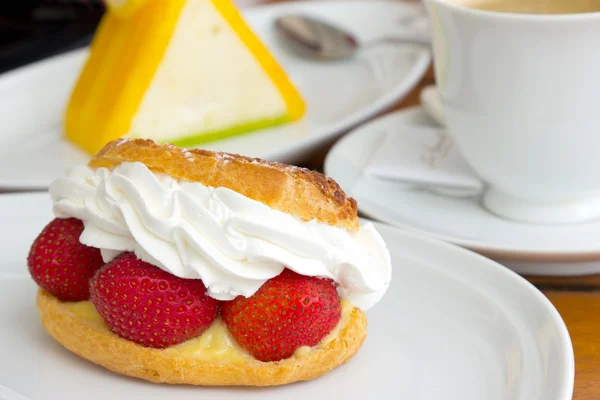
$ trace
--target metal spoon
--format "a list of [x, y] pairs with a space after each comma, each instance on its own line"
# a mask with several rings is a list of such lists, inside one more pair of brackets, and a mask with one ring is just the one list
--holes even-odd
[[410, 34], [377, 38], [368, 42], [361, 44], [355, 36], [348, 32], [327, 22], [309, 16], [295, 15], [279, 16], [275, 21], [275, 27], [280, 36], [291, 48], [304, 57], [323, 60], [339, 60], [353, 57], [359, 50], [376, 45], [388, 43], [397, 44], [413, 44], [430, 45], [432, 40], [424, 35]]

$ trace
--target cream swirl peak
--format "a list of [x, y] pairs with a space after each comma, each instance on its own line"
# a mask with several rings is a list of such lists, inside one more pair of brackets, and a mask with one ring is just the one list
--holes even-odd
[[52, 183], [50, 190], [55, 215], [60, 218], [74, 217], [83, 220], [85, 228], [79, 240], [84, 244], [101, 249], [104, 260], [108, 261], [125, 251], [133, 251], [139, 258], [179, 277], [193, 279], [202, 279], [211, 297], [222, 300], [231, 300], [239, 295], [251, 296], [269, 279], [276, 276], [286, 267], [302, 275], [329, 278], [337, 282], [339, 294], [361, 309], [368, 309], [380, 300], [389, 286], [391, 275], [390, 255], [383, 240], [372, 224], [365, 224], [356, 233], [315, 221], [304, 221], [292, 215], [276, 210], [227, 188], [211, 188], [196, 182], [180, 181], [166, 175], [154, 174], [143, 163], [121, 163], [112, 170], [105, 168], [93, 169], [85, 165], [72, 167], [65, 176]]

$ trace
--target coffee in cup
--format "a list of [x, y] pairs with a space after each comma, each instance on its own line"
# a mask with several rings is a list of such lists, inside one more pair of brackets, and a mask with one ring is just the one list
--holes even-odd
[[455, 0], [453, 3], [467, 7], [482, 10], [509, 13], [538, 14], [568, 14], [581, 13], [600, 12], [600, 0]]

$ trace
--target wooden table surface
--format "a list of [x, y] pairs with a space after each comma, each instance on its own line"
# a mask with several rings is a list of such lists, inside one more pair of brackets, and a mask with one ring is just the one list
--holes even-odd
[[[557, 309], [563, 318], [569, 331], [574, 347], [576, 368], [574, 394], [573, 399], [580, 400], [600, 400], [600, 275], [595, 276], [568, 278], [536, 277], [525, 277], [547, 296]], [[393, 107], [381, 114], [420, 104], [419, 94], [424, 87], [435, 82], [433, 72], [431, 68], [417, 86], [408, 96]], [[304, 166], [318, 170], [322, 170], [324, 158], [330, 148], [326, 148], [313, 155], [309, 161]], [[287, 0], [261, 0], [268, 3], [278, 2]]]

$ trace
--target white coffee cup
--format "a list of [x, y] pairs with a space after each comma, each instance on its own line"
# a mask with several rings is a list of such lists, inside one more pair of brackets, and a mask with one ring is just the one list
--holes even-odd
[[501, 216], [518, 221], [541, 223], [570, 223], [600, 218], [600, 49], [600, 13], [551, 15], [547, 14], [518, 14], [483, 11], [463, 6], [452, 0], [426, 0], [432, 22], [436, 77], [449, 131], [467, 161], [490, 186], [483, 198], [484, 207]]

